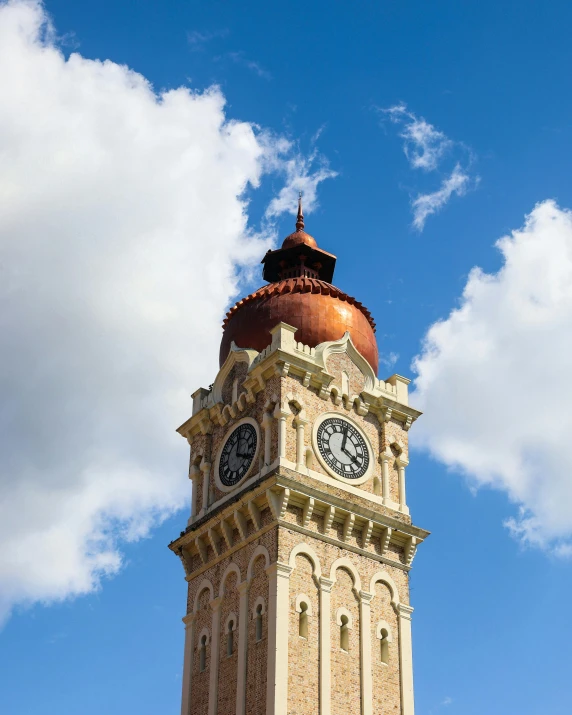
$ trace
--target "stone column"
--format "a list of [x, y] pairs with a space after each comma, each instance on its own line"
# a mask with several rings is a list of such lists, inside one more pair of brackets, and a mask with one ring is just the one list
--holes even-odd
[[236, 715], [246, 715], [246, 689], [247, 667], [248, 624], [248, 594], [250, 585], [250, 581], [244, 581], [238, 585], [239, 596], [238, 639], [237, 668], [237, 688]]
[[189, 475], [192, 484], [191, 505], [191, 513], [189, 523], [192, 521], [197, 514], [198, 510], [197, 499], [197, 489], [196, 489], [200, 474], [200, 470], [195, 464], [190, 467]]
[[195, 613], [190, 613], [182, 619], [185, 626], [185, 634], [184, 657], [183, 670], [181, 715], [190, 715], [191, 691], [191, 686], [195, 636]]
[[289, 578], [293, 568], [288, 565], [276, 561], [265, 570], [269, 577], [269, 595], [267, 620], [268, 626], [268, 641], [267, 692], [266, 715], [286, 715], [288, 702], [288, 635], [289, 613]]
[[399, 622], [399, 646], [401, 685], [402, 715], [414, 715], [413, 671], [412, 656], [411, 617], [413, 608], [404, 604], [398, 604], [396, 608]]
[[306, 466], [305, 457], [305, 426], [308, 421], [300, 416], [296, 416], [296, 469], [305, 473]]
[[279, 420], [279, 433], [278, 437], [279, 445], [279, 458], [286, 458], [286, 422], [287, 418], [291, 416], [291, 413], [287, 411], [281, 409], [279, 405], [277, 405], [273, 415]]
[[319, 619], [320, 633], [320, 642], [319, 646], [320, 660], [319, 694], [320, 702], [320, 715], [330, 715], [331, 711], [331, 590], [333, 585], [333, 581], [324, 577], [320, 577], [319, 581], [320, 595]]
[[405, 472], [405, 468], [409, 462], [402, 454], [396, 460], [398, 467], [399, 504], [399, 511], [408, 515], [409, 511], [406, 502]]
[[209, 479], [211, 463], [203, 459], [200, 464], [200, 468], [203, 473], [203, 483], [202, 506], [202, 513], [206, 512], [209, 504]]
[[268, 466], [271, 462], [271, 443], [273, 419], [272, 413], [268, 412], [265, 412], [262, 420], [264, 431], [264, 461], [263, 468]]
[[388, 504], [391, 500], [390, 490], [389, 475], [389, 456], [381, 452], [380, 459], [382, 466], [382, 495], [384, 502], [384, 504]]
[[218, 704], [218, 683], [220, 640], [220, 626], [221, 608], [223, 597], [219, 596], [218, 598], [213, 599], [210, 603], [213, 612], [212, 627], [212, 632], [210, 660], [209, 696], [208, 715], [216, 715]]
[[371, 635], [371, 611], [370, 604], [373, 597], [373, 594], [360, 590], [359, 595], [360, 619], [360, 670], [361, 692], [361, 711], [362, 715], [373, 715], [372, 704], [373, 691], [372, 680], [372, 658]]
[[381, 495], [383, 498], [383, 503], [385, 504], [391, 501], [391, 494], [389, 490], [389, 459], [388, 455], [382, 452], [379, 456], [379, 460], [381, 463]]

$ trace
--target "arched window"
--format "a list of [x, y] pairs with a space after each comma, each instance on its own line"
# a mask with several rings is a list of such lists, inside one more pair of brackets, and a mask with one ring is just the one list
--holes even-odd
[[226, 642], [227, 657], [232, 656], [234, 649], [234, 621], [230, 620], [227, 627]]
[[302, 600], [299, 605], [300, 610], [299, 615], [299, 636], [303, 638], [308, 638], [308, 604]]
[[206, 667], [206, 658], [207, 640], [207, 636], [203, 635], [200, 640], [199, 655], [199, 672], [205, 671]]
[[336, 611], [336, 622], [340, 629], [339, 634], [339, 646], [342, 651], [348, 652], [350, 648], [350, 632], [352, 628], [352, 617], [349, 611], [345, 608], [341, 607]]
[[256, 608], [255, 625], [255, 639], [257, 642], [262, 640], [263, 612], [263, 608], [262, 604], [258, 604]]
[[381, 621], [377, 624], [376, 631], [376, 635], [379, 641], [379, 662], [383, 665], [389, 665], [389, 652], [392, 639], [390, 627], [385, 621]]
[[340, 618], [341, 622], [340, 629], [340, 648], [345, 651], [349, 651], [349, 620], [347, 616], [343, 614]]
[[387, 629], [383, 628], [380, 631], [380, 659], [382, 664], [388, 665], [389, 659], [389, 635]]

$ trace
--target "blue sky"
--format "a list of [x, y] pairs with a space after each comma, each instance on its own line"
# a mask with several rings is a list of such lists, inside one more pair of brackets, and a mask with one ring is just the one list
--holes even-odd
[[[189, 393], [215, 378], [222, 314], [234, 299], [261, 284], [257, 262], [269, 244], [293, 230], [293, 198], [301, 187], [307, 196], [306, 229], [338, 258], [335, 283], [369, 307], [377, 323], [383, 377], [396, 372], [418, 378], [414, 403], [426, 412], [409, 434], [414, 448], [408, 470], [408, 498], [414, 523], [433, 532], [416, 555], [412, 577], [416, 703], [418, 715], [562, 715], [570, 713], [569, 659], [572, 513], [568, 356], [572, 341], [572, 229], [569, 169], [572, 162], [571, 5], [563, 2], [316, 2], [50, 1], [44, 4], [55, 29], [37, 38], [34, 27], [46, 19], [37, 2], [0, 3], [0, 197], [0, 260], [5, 368], [0, 377], [3, 426], [0, 526], [1, 712], [9, 714], [174, 713], [179, 709], [185, 594], [182, 566], [165, 547], [184, 527], [187, 516], [186, 445], [173, 431], [190, 413]], [[415, 225], [415, 200], [442, 190], [455, 172], [465, 179], [440, 208]], [[142, 77], [159, 93], [187, 86], [195, 94], [166, 94], [161, 105]]]

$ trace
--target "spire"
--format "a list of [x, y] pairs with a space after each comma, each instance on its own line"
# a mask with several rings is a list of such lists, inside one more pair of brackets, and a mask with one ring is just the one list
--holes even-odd
[[298, 211], [296, 225], [296, 230], [301, 232], [304, 228], [304, 218], [302, 208], [302, 193], [300, 190], [299, 194]]

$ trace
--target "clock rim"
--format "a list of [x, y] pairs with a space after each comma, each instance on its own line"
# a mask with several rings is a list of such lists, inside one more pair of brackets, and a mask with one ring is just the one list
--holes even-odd
[[[232, 425], [225, 433], [217, 450], [215, 462], [214, 477], [217, 488], [226, 493], [231, 492], [244, 482], [250, 475], [255, 465], [260, 446], [260, 431], [259, 426], [255, 419], [248, 417], [243, 417]], [[224, 485], [220, 479], [219, 474], [220, 461], [224, 447], [232, 433], [244, 423], [251, 424], [255, 430], [257, 439], [255, 451], [250, 465], [243, 477], [232, 486]]]
[[[374, 465], [374, 453], [370, 439], [364, 431], [355, 420], [343, 414], [333, 411], [322, 414], [314, 424], [312, 432], [312, 442], [315, 453], [321, 465], [330, 476], [345, 484], [361, 485], [371, 479]], [[364, 440], [369, 453], [369, 464], [364, 476], [357, 478], [350, 478], [339, 475], [336, 471], [331, 468], [323, 457], [319, 448], [317, 435], [320, 425], [327, 419], [333, 417], [347, 421], [357, 430]]]

